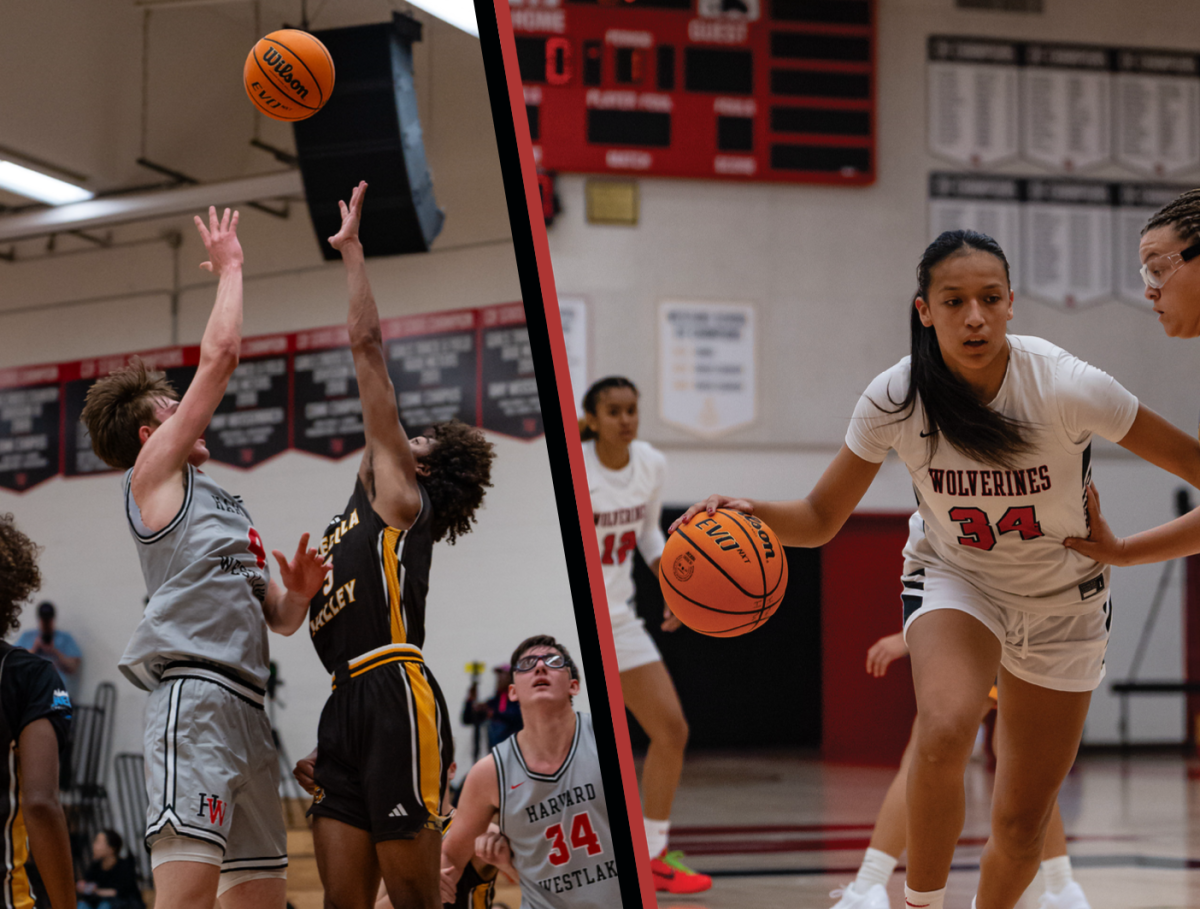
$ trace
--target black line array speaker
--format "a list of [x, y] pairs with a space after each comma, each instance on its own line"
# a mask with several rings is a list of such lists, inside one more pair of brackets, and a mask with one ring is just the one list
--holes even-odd
[[425, 156], [413, 81], [412, 43], [421, 40], [421, 24], [409, 16], [394, 13], [392, 22], [312, 32], [327, 46], [336, 67], [336, 82], [331, 98], [319, 113], [293, 125], [308, 206], [320, 248], [326, 260], [340, 258], [326, 240], [341, 228], [338, 200], [349, 200], [352, 189], [361, 179], [369, 182], [361, 238], [366, 257], [426, 251], [443, 226], [444, 214], [437, 206]]

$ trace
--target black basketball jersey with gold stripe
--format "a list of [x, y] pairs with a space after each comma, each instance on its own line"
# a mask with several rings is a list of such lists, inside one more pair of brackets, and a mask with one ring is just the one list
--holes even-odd
[[425, 608], [432, 549], [431, 506], [427, 492], [420, 486], [421, 512], [408, 530], [391, 527], [375, 512], [360, 478], [356, 478], [355, 489], [344, 511], [330, 522], [318, 546], [321, 556], [331, 561], [332, 568], [320, 592], [310, 601], [309, 628], [317, 652], [327, 671], [332, 672], [340, 665], [377, 648], [395, 644], [423, 645]]

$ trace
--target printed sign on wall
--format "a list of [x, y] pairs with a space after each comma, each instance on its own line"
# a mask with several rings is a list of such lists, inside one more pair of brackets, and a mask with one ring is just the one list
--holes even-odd
[[661, 411], [664, 420], [698, 435], [712, 437], [753, 422], [756, 412], [755, 363], [756, 336], [754, 307], [750, 304], [668, 300], [661, 303], [659, 309], [659, 344]]

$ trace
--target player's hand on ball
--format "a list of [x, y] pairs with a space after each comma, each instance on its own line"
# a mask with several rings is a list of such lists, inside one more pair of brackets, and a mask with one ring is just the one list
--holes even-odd
[[1088, 485], [1086, 492], [1087, 498], [1087, 506], [1090, 528], [1090, 535], [1087, 539], [1070, 537], [1064, 540], [1064, 545], [1100, 563], [1121, 566], [1133, 563], [1126, 557], [1124, 540], [1115, 536], [1101, 513], [1098, 492], [1093, 483]]
[[317, 751], [315, 749], [311, 754], [299, 760], [293, 769], [293, 775], [300, 786], [311, 795], [315, 794], [316, 785], [314, 774]]
[[498, 866], [511, 864], [512, 860], [511, 848], [506, 837], [497, 831], [490, 830], [478, 837], [475, 842], [475, 855], [488, 864]]
[[273, 549], [272, 553], [279, 565], [280, 577], [289, 593], [301, 596], [306, 600], [311, 599], [321, 587], [325, 577], [331, 568], [320, 556], [316, 548], [308, 548], [309, 534], [305, 532], [300, 539], [294, 558], [290, 561], [279, 551]]
[[236, 210], [225, 209], [222, 218], [218, 221], [215, 207], [209, 206], [209, 223], [207, 228], [199, 216], [194, 217], [195, 222], [210, 258], [199, 266], [219, 276], [232, 268], [240, 268], [243, 263], [243, 254], [236, 232], [239, 214]]
[[682, 621], [671, 611], [669, 607], [664, 606], [663, 616], [663, 620], [660, 627], [662, 631], [669, 632], [675, 631], [683, 627]]
[[866, 662], [866, 669], [869, 674], [877, 678], [883, 677], [891, 663], [900, 658], [908, 655], [909, 651], [901, 632], [881, 638], [875, 642], [868, 651]]
[[339, 208], [342, 219], [342, 224], [338, 233], [329, 239], [330, 246], [340, 251], [348, 243], [358, 241], [358, 233], [364, 196], [367, 185], [366, 181], [362, 181], [352, 190], [351, 200], [348, 206], [344, 201], [339, 200]]
[[703, 511], [710, 515], [714, 513], [718, 508], [725, 508], [749, 514], [753, 514], [753, 505], [749, 500], [714, 494], [702, 502], [692, 506], [682, 515], [668, 527], [668, 534], [672, 533], [680, 526], [688, 523], [698, 514]]

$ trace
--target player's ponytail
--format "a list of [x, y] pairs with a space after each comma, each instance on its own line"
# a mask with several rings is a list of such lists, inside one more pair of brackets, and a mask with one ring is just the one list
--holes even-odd
[[917, 298], [928, 300], [932, 269], [952, 256], [980, 250], [996, 257], [1004, 266], [1007, 280], [1010, 266], [999, 244], [988, 236], [972, 230], [945, 231], [927, 247], [918, 266], [918, 291], [910, 304], [911, 378], [907, 394], [890, 413], [901, 413], [904, 420], [913, 414], [918, 396], [925, 412], [928, 460], [932, 460], [942, 436], [960, 453], [973, 460], [1006, 468], [1015, 467], [1017, 456], [1031, 449], [1031, 443], [1024, 437], [1024, 424], [989, 408], [969, 386], [950, 371], [942, 356], [935, 329], [924, 325], [915, 304]]
[[[585, 395], [582, 404], [586, 415], [596, 416], [600, 393], [611, 389], [626, 388], [630, 389], [637, 395], [638, 391], [635, 385], [627, 378], [620, 376], [610, 376], [599, 380], [591, 385]], [[579, 420], [580, 439], [584, 442], [598, 438], [597, 434], [589, 427], [585, 416]]]

